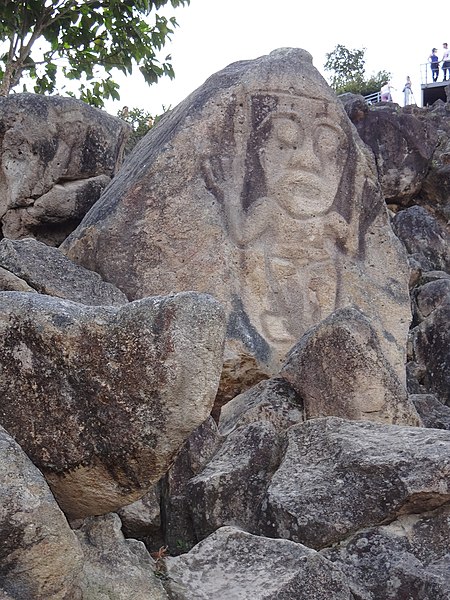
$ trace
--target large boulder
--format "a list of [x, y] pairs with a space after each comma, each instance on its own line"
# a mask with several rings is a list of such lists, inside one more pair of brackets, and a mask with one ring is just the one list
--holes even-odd
[[254, 533], [258, 533], [261, 507], [269, 483], [280, 462], [282, 445], [280, 437], [271, 422], [260, 421], [238, 428], [230, 434], [220, 449], [201, 472], [189, 481], [188, 485], [192, 519], [197, 539], [202, 539], [222, 526], [231, 525], [243, 528]]
[[314, 550], [287, 540], [259, 537], [233, 527], [223, 527], [199, 544], [186, 555], [165, 560], [168, 580], [166, 584], [172, 600], [208, 600], [214, 598], [222, 600], [329, 600], [353, 600], [346, 578], [338, 568]]
[[302, 401], [286, 380], [275, 378], [260, 383], [232, 400], [223, 407], [218, 428], [212, 419], [208, 420], [192, 434], [183, 447], [163, 481], [162, 509], [164, 517], [165, 542], [168, 546], [171, 554], [190, 549], [196, 543], [223, 525], [233, 525], [256, 531], [258, 527], [259, 513], [265, 490], [281, 459], [284, 431], [292, 425], [303, 421]]
[[390, 524], [366, 529], [353, 535], [339, 545], [322, 550], [320, 554], [330, 560], [346, 574], [355, 598], [362, 600], [397, 600], [404, 598], [410, 600], [447, 600], [450, 596], [450, 557], [449, 550], [450, 528], [450, 508], [448, 505], [431, 513], [406, 515], [401, 516]]
[[347, 100], [344, 104], [349, 115], [362, 139], [373, 151], [376, 161], [379, 178], [383, 194], [388, 202], [407, 203], [419, 193], [429, 170], [429, 163], [438, 144], [439, 137], [437, 127], [431, 122], [425, 118], [426, 111], [419, 111], [408, 108], [402, 109], [394, 104], [382, 104], [369, 107], [364, 111], [356, 112], [354, 108], [356, 103], [356, 99], [351, 102]]
[[[193, 502], [189, 482], [194, 477], [205, 467], [220, 447], [223, 440], [218, 431], [217, 426], [213, 418], [209, 416], [191, 435], [184, 444], [173, 463], [161, 482], [161, 495], [160, 502], [163, 519], [163, 526], [164, 542], [171, 555], [176, 555], [188, 551], [200, 540], [195, 532], [192, 514]], [[151, 540], [152, 546], [155, 541]]]
[[0, 266], [0, 291], [14, 291], [25, 292], [38, 293], [30, 286], [29, 286], [25, 280], [15, 275], [8, 270]]
[[410, 207], [413, 202], [426, 208], [444, 224], [448, 222], [450, 217], [450, 121], [447, 104], [439, 100], [430, 107], [407, 106], [403, 108], [391, 103], [383, 103], [372, 106], [363, 106], [362, 97], [348, 94], [341, 97], [346, 110], [362, 139], [373, 150], [383, 195], [394, 209]]
[[89, 208], [95, 203], [104, 188], [121, 164], [124, 145], [129, 132], [129, 126], [123, 121], [77, 100], [56, 96], [45, 96], [25, 93], [12, 95], [0, 99], [0, 218], [4, 236], [16, 238], [34, 237], [52, 245], [57, 245], [75, 228]]
[[423, 425], [430, 428], [450, 430], [450, 406], [446, 406], [441, 402], [432, 394], [411, 394], [410, 399], [414, 404], [421, 418]]
[[8, 210], [2, 218], [2, 232], [5, 237], [12, 239], [22, 239], [28, 237], [34, 237], [51, 246], [56, 246], [71, 233], [91, 207], [98, 199], [101, 193], [111, 179], [108, 175], [101, 175], [85, 180], [70, 181], [62, 183], [57, 183], [46, 193], [36, 199], [28, 206]]
[[443, 403], [450, 405], [450, 330], [449, 326], [450, 318], [450, 303], [434, 310], [423, 322], [411, 331], [412, 360], [421, 367], [421, 382], [425, 391], [435, 394]]
[[284, 537], [317, 549], [339, 542], [355, 531], [394, 520], [399, 515], [431, 510], [450, 501], [450, 435], [447, 431], [348, 421], [333, 417], [315, 419], [290, 428], [287, 433], [287, 448], [280, 466], [272, 478], [265, 498], [261, 523], [262, 531], [272, 537]]
[[273, 378], [261, 382], [233, 399], [222, 408], [219, 421], [219, 431], [224, 435], [228, 435], [236, 428], [251, 424], [256, 421], [266, 421], [271, 423], [280, 433], [292, 425], [304, 421], [304, 407], [302, 399], [294, 389], [284, 378]]
[[417, 382], [410, 388], [411, 393], [431, 393], [436, 395], [440, 401], [450, 406], [450, 329], [448, 325], [450, 320], [450, 278], [447, 273], [435, 272], [436, 278], [430, 277], [414, 290], [413, 299], [416, 326], [410, 332], [409, 357], [414, 367], [414, 376], [409, 379]]
[[335, 312], [306, 333], [288, 355], [280, 375], [288, 380], [303, 400], [306, 419], [325, 416], [337, 416], [349, 419], [363, 420], [410, 425], [420, 425], [420, 420], [413, 404], [409, 401], [406, 389], [383, 354], [379, 340], [371, 323], [361, 312], [353, 308], [344, 308]]
[[64, 511], [72, 518], [114, 510], [139, 498], [165, 473], [178, 449], [189, 435], [210, 413], [220, 377], [225, 326], [222, 306], [209, 296], [190, 293], [144, 299], [119, 307], [91, 307], [38, 294], [3, 292], [0, 296], [0, 394], [1, 398], [0, 423], [14, 436], [45, 476]]
[[438, 143], [433, 155], [432, 159], [429, 164], [429, 169], [423, 184], [420, 196], [420, 203], [424, 206], [428, 208], [440, 218], [446, 224], [450, 219], [450, 120], [448, 110], [448, 104], [438, 101], [429, 109], [425, 109], [425, 117], [432, 123], [438, 134]]
[[161, 513], [160, 484], [159, 483], [152, 485], [148, 492], [140, 499], [116, 511], [122, 523], [122, 527], [123, 535], [127, 538], [139, 539], [155, 550], [163, 546], [161, 526]]
[[[61, 251], [31, 238], [23, 240], [16, 240], [3, 239], [0, 243], [0, 264], [3, 269], [10, 273], [9, 277], [0, 279], [0, 289], [7, 291], [31, 291], [25, 289], [24, 285], [40, 293], [70, 300], [89, 305], [104, 305], [119, 306], [128, 302], [126, 296], [112, 284], [103, 281], [99, 275], [71, 262]], [[19, 279], [14, 281], [13, 276]]]
[[[372, 317], [386, 355], [401, 377], [404, 370], [403, 350], [409, 322], [408, 269], [403, 249], [391, 230], [379, 188], [373, 157], [355, 132], [340, 102], [314, 67], [311, 56], [301, 49], [281, 49], [255, 60], [235, 63], [214, 75], [155, 126], [134, 150], [121, 170], [76, 231], [61, 246], [72, 260], [100, 273], [104, 279], [117, 285], [130, 299], [190, 289], [211, 293], [227, 307], [229, 354], [223, 373], [229, 399], [232, 376], [239, 364], [249, 364], [254, 373], [254, 382], [277, 372], [284, 355], [305, 331], [339, 307], [355, 305]], [[237, 380], [234, 388], [243, 391]]]
[[136, 540], [125, 540], [121, 530], [121, 523], [119, 517], [113, 513], [99, 517], [91, 517], [86, 519], [81, 527], [75, 531], [83, 551], [85, 558], [80, 585], [83, 592], [83, 600], [164, 600], [168, 598], [157, 575], [155, 562], [147, 551], [143, 543]]
[[414, 206], [398, 212], [393, 219], [393, 227], [396, 234], [402, 241], [405, 245], [407, 250], [420, 265], [423, 271], [432, 271], [437, 270], [450, 271], [450, 237], [448, 232], [429, 211], [420, 206]]
[[0, 426], [0, 536], [1, 540], [0, 559], [0, 587], [10, 596], [4, 596], [19, 600], [34, 599], [57, 600], [81, 600], [81, 594], [77, 584], [83, 564], [83, 553], [77, 539], [51, 493], [43, 476], [13, 439]]

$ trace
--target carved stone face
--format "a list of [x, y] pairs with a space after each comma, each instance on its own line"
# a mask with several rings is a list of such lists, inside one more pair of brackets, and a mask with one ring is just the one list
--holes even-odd
[[331, 208], [338, 189], [348, 151], [348, 138], [339, 123], [342, 118], [337, 109], [324, 101], [307, 98], [298, 98], [290, 102], [289, 111], [282, 105], [268, 116], [260, 126], [268, 128], [266, 138], [259, 152], [261, 164], [265, 173], [267, 196], [276, 200], [281, 207], [294, 219], [304, 219], [324, 214]]

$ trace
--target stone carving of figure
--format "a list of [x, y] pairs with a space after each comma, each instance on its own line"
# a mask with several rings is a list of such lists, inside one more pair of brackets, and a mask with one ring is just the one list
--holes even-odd
[[[224, 206], [229, 233], [237, 248], [239, 268], [245, 271], [236, 277], [242, 282], [239, 293], [252, 323], [269, 342], [289, 348], [308, 328], [317, 323], [340, 305], [341, 268], [345, 253], [355, 250], [355, 237], [348, 208], [343, 210], [337, 197], [348, 162], [350, 150], [348, 127], [334, 104], [327, 99], [263, 91], [249, 96], [237, 106], [235, 134], [237, 138], [247, 135], [247, 142], [237, 139], [236, 143], [246, 148], [244, 155], [236, 153], [231, 171], [235, 182], [240, 180], [241, 190], [232, 184], [224, 186]], [[251, 131], [238, 125], [251, 123]], [[210, 176], [214, 177], [213, 168], [210, 164]]]
[[214, 295], [225, 307], [228, 318], [227, 339], [223, 381], [230, 381], [230, 398], [238, 389], [244, 372], [253, 383], [256, 370], [260, 376], [276, 374], [285, 355], [307, 329], [325, 318], [336, 308], [354, 305], [372, 319], [384, 349], [401, 375], [409, 314], [406, 257], [390, 229], [373, 158], [356, 133], [338, 99], [314, 67], [309, 53], [300, 49], [280, 49], [260, 59], [236, 63], [215, 74], [170, 113], [147, 135], [77, 230], [64, 245], [69, 256], [119, 286], [132, 299], [178, 291], [196, 290]]

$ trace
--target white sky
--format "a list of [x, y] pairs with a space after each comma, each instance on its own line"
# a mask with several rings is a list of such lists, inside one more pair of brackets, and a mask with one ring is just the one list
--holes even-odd
[[370, 75], [380, 70], [387, 70], [393, 74], [392, 83], [396, 89], [393, 100], [403, 104], [402, 89], [407, 75], [411, 76], [416, 102], [420, 104], [420, 64], [426, 62], [433, 46], [438, 47], [438, 56], [442, 55], [442, 43], [450, 40], [450, 35], [444, 7], [434, 9], [436, 14], [431, 16], [430, 7], [411, 2], [405, 3], [398, 0], [377, 0], [371, 3], [363, 3], [359, 0], [327, 0], [304, 2], [300, 0], [191, 0], [190, 6], [175, 9], [174, 13], [179, 25], [163, 52], [164, 56], [170, 52], [175, 72], [175, 80], [164, 79], [148, 88], [138, 73], [121, 81], [121, 101], [107, 103], [106, 109], [114, 115], [123, 105], [142, 108], [154, 114], [161, 114], [163, 105], [174, 107], [215, 72], [235, 61], [255, 58], [281, 47], [298, 47], [306, 49], [312, 54], [314, 64], [324, 76], [325, 53], [331, 52], [339, 42], [351, 49], [366, 48], [366, 74]]

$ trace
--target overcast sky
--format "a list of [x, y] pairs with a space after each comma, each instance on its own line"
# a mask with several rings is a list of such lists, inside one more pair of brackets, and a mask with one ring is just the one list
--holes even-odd
[[401, 91], [407, 75], [411, 77], [415, 96], [420, 104], [421, 63], [426, 62], [433, 46], [437, 47], [441, 56], [443, 42], [450, 41], [450, 31], [444, 5], [433, 7], [421, 4], [419, 9], [417, 3], [394, 0], [377, 0], [371, 3], [363, 3], [359, 0], [322, 0], [306, 2], [299, 0], [191, 0], [190, 6], [178, 8], [173, 12], [179, 24], [169, 45], [165, 47], [164, 54], [171, 53], [176, 76], [172, 82], [167, 77], [150, 87], [143, 83], [139, 75], [128, 77], [121, 86], [121, 101], [107, 104], [107, 110], [114, 115], [123, 106], [144, 108], [154, 114], [159, 114], [163, 105], [174, 107], [215, 72], [235, 61], [255, 58], [281, 47], [301, 47], [312, 53], [314, 65], [325, 75], [323, 68], [326, 53], [332, 51], [339, 42], [351, 49], [366, 48], [366, 71], [368, 75], [383, 69], [393, 73], [394, 99], [402, 104]]

